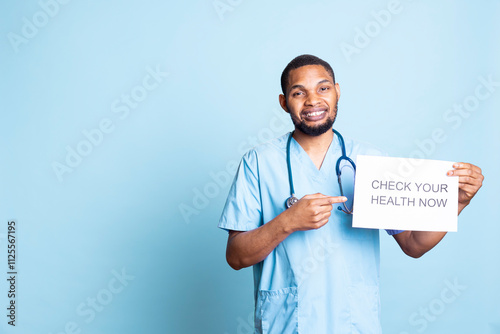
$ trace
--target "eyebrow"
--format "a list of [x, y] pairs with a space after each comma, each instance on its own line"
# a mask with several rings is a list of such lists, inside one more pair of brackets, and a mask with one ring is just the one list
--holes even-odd
[[[290, 86], [289, 92], [293, 90], [293, 89], [297, 89], [297, 88], [301, 89], [306, 88], [302, 85], [295, 85], [291, 87]], [[316, 84], [319, 85], [325, 83], [331, 83], [331, 81], [327, 79], [324, 79], [320, 81]]]

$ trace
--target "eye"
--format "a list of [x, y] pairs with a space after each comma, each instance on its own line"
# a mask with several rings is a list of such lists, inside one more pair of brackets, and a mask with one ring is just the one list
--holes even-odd
[[324, 92], [330, 89], [330, 87], [324, 86], [325, 87], [322, 87], [321, 86], [320, 91]]
[[298, 96], [303, 94], [303, 92], [299, 91], [295, 92], [291, 95], [294, 97]]

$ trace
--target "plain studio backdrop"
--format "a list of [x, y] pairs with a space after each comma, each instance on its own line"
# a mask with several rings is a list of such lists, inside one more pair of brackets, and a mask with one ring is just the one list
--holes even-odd
[[[1, 67], [0, 224], [0, 327], [2, 333], [248, 333], [252, 331], [253, 290], [252, 269], [233, 271], [225, 262], [226, 233], [216, 227], [238, 162], [247, 149], [292, 130], [290, 119], [278, 106], [279, 78], [285, 65], [298, 54], [311, 53], [331, 63], [342, 92], [335, 126], [344, 136], [375, 145], [392, 156], [471, 162], [481, 167], [485, 176], [484, 186], [459, 218], [458, 233], [449, 233], [438, 246], [418, 261], [405, 256], [392, 238], [381, 232], [381, 281], [382, 323], [385, 333], [500, 333], [499, 197], [500, 131], [499, 1], [389, 1], [246, 1], [242, 0], [166, 1], [93, 1], [31, 0], [19, 2], [2, 1], [0, 28]], [[7, 261], [8, 221], [16, 220], [16, 268], [15, 328], [7, 323], [10, 304]]]

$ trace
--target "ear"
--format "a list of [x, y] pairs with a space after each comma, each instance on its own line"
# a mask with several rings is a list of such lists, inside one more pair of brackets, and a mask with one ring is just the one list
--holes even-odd
[[341, 94], [340, 92], [340, 88], [338, 83], [335, 83], [335, 88], [337, 95], [337, 102], [339, 99]]
[[282, 94], [280, 94], [279, 97], [279, 102], [282, 108], [285, 112], [289, 113], [289, 111], [287, 107], [286, 101], [286, 97]]

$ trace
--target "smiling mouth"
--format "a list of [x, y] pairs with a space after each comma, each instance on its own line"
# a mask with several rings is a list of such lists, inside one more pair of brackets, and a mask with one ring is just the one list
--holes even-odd
[[319, 121], [323, 119], [327, 116], [327, 110], [315, 110], [317, 111], [312, 111], [303, 113], [303, 116], [304, 120], [308, 121], [313, 122]]
[[306, 113], [306, 117], [311, 117], [318, 116], [326, 112], [325, 110], [321, 111], [318, 111], [314, 112]]

